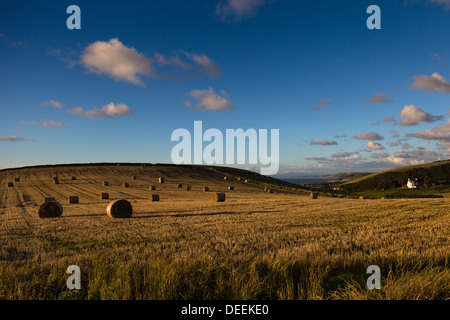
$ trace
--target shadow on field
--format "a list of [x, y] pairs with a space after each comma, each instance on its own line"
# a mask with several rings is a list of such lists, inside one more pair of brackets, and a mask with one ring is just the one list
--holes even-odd
[[175, 218], [184, 217], [206, 216], [227, 215], [247, 215], [261, 213], [268, 213], [283, 212], [279, 210], [275, 211], [271, 210], [264, 211], [259, 210], [259, 211], [240, 212], [232, 211], [223, 212], [203, 213], [195, 213], [189, 214], [191, 213], [179, 214], [165, 214], [155, 213], [157, 214], [151, 213], [140, 213], [146, 215], [134, 216], [132, 217], [138, 219], [145, 218], [150, 218], [171, 217], [177, 217]]

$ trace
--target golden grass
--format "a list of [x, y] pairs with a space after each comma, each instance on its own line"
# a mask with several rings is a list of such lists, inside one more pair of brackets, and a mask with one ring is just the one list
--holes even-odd
[[[320, 201], [310, 201], [309, 197], [278, 191], [271, 195], [261, 192], [264, 188], [236, 181], [238, 191], [227, 194], [227, 201], [219, 206], [211, 201], [211, 194], [202, 192], [202, 186], [209, 185], [213, 191], [225, 192], [229, 186], [221, 175], [163, 171], [171, 169], [149, 167], [132, 169], [123, 166], [106, 169], [94, 168], [85, 171], [66, 168], [57, 173], [62, 177], [77, 174], [78, 180], [54, 187], [43, 169], [21, 173], [22, 181], [18, 188], [7, 188], [5, 183], [1, 184], [0, 213], [0, 299], [450, 299], [450, 287], [448, 263], [450, 199], [359, 200], [321, 197]], [[129, 219], [109, 219], [105, 213], [106, 204], [97, 197], [102, 188], [99, 182], [106, 179], [114, 182], [109, 190], [111, 199], [126, 198], [133, 204], [133, 217]], [[80, 195], [80, 204], [64, 207], [64, 215], [57, 219], [39, 219], [36, 213], [44, 195], [52, 195], [58, 200], [75, 193]], [[64, 284], [67, 279], [66, 268], [73, 263], [81, 267], [82, 273], [82, 291], [69, 291]], [[367, 266], [381, 266], [382, 290], [368, 290], [365, 286]], [[169, 178], [158, 190], [162, 202], [148, 202], [148, 185], [162, 174]], [[132, 174], [139, 174], [142, 184], [123, 189], [119, 183]], [[194, 187], [192, 192], [182, 194], [172, 186], [176, 179], [182, 179]]]

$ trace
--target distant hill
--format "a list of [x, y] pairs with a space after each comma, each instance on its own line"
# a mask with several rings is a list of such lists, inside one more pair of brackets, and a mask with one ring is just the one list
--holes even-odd
[[403, 167], [371, 174], [352, 180], [341, 185], [341, 187], [349, 192], [356, 192], [373, 190], [392, 189], [401, 187], [406, 185], [408, 178], [414, 179], [418, 179], [419, 183], [425, 187], [442, 186], [446, 186], [450, 185], [450, 160], [444, 160], [425, 164]]
[[262, 175], [258, 173], [242, 169], [228, 167], [204, 165], [189, 165], [181, 164], [181, 165], [161, 163], [152, 164], [152, 163], [103, 163], [84, 163], [62, 164], [27, 166], [18, 168], [14, 168], [0, 169], [0, 181], [7, 173], [11, 174], [20, 170], [29, 169], [53, 169], [73, 167], [79, 168], [88, 167], [109, 167], [113, 168], [118, 166], [129, 167], [145, 167], [149, 168], [153, 167], [178, 169], [181, 172], [189, 173], [190, 172], [204, 172], [200, 175], [208, 176], [212, 173], [219, 174], [234, 180], [248, 181], [249, 183], [288, 191], [307, 192], [297, 184]]
[[347, 181], [355, 179], [366, 176], [372, 174], [372, 172], [349, 172], [345, 173], [340, 173], [324, 175], [317, 176], [317, 178], [335, 180], [342, 180]]

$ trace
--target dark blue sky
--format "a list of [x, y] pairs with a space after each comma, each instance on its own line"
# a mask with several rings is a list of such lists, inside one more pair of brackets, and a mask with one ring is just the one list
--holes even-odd
[[[450, 1], [425, 0], [407, 1], [358, 1], [219, 0], [215, 1], [126, 1], [118, 3], [109, 1], [1, 1], [0, 7], [0, 168], [51, 163], [94, 162], [170, 162], [171, 149], [176, 144], [169, 139], [176, 128], [193, 130], [194, 120], [202, 120], [204, 128], [231, 129], [280, 129], [280, 173], [294, 174], [351, 171], [372, 171], [448, 158], [450, 146], [449, 104], [450, 84]], [[366, 8], [372, 3], [381, 7], [381, 30], [368, 30]], [[68, 30], [66, 7], [76, 3], [81, 9], [81, 30]]]

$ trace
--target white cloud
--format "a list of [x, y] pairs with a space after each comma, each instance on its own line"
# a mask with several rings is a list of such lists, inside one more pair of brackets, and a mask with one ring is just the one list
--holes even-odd
[[223, 19], [231, 18], [238, 21], [252, 16], [255, 14], [260, 7], [269, 2], [270, 1], [264, 0], [227, 0], [220, 3], [216, 6], [216, 15]]
[[34, 139], [24, 138], [18, 137], [14, 135], [12, 135], [8, 137], [4, 136], [0, 136], [0, 141], [9, 141], [13, 142], [20, 141], [34, 141]]
[[104, 41], [97, 41], [91, 44], [85, 49], [81, 58], [81, 63], [91, 72], [99, 74], [103, 74], [116, 79], [143, 86], [144, 84], [138, 75], [144, 75], [149, 76], [154, 73], [154, 69], [149, 59], [132, 47], [125, 46], [117, 37], [106, 42]]
[[408, 133], [404, 135], [407, 137], [413, 137], [424, 140], [436, 140], [443, 143], [450, 143], [450, 119], [449, 122], [441, 126], [438, 126], [430, 130], [426, 130], [417, 132], [418, 133]]
[[347, 158], [351, 156], [353, 154], [349, 152], [338, 152], [332, 155], [333, 158]]
[[367, 143], [367, 147], [372, 150], [383, 150], [385, 149], [381, 144], [373, 142], [374, 141], [370, 141], [368, 142]]
[[332, 100], [330, 99], [324, 99], [317, 101], [312, 109], [312, 110], [316, 111], [321, 110], [325, 108], [332, 103]]
[[215, 93], [211, 87], [207, 90], [193, 90], [186, 94], [186, 96], [191, 97], [198, 100], [198, 104], [192, 106], [191, 102], [185, 100], [184, 105], [187, 107], [196, 109], [201, 110], [221, 110], [232, 109], [235, 107], [228, 98], [228, 96], [225, 91], [221, 91], [222, 96]]
[[434, 161], [441, 160], [441, 155], [434, 151], [428, 150], [424, 150], [424, 148], [406, 152], [405, 151], [393, 153], [395, 154], [387, 159], [389, 161], [397, 165], [412, 165], [425, 163]]
[[400, 125], [405, 126], [414, 126], [419, 124], [419, 122], [433, 122], [444, 119], [444, 116], [434, 116], [428, 113], [427, 113], [418, 107], [414, 105], [406, 105], [402, 110], [400, 114], [400, 118], [402, 119], [400, 123]]
[[330, 141], [321, 140], [319, 141], [311, 141], [310, 145], [319, 145], [324, 146], [335, 145], [339, 144], [334, 140]]
[[82, 107], [75, 107], [68, 111], [68, 112], [72, 114], [89, 118], [112, 118], [124, 116], [132, 114], [132, 112], [127, 105], [119, 103], [115, 104], [111, 102], [99, 109], [97, 108], [88, 111], [84, 111]]
[[55, 100], [50, 100], [45, 102], [41, 105], [44, 106], [50, 106], [56, 108], [60, 108], [65, 107], [63, 106], [65, 105], [60, 102]]
[[384, 93], [379, 93], [374, 95], [368, 99], [361, 99], [364, 101], [369, 104], [373, 104], [388, 103], [393, 101]]
[[384, 140], [384, 137], [378, 134], [379, 133], [371, 132], [368, 132], [364, 133], [360, 133], [353, 137], [354, 139], [367, 140]]
[[413, 79], [415, 80], [411, 85], [411, 89], [417, 89], [426, 90], [430, 92], [441, 92], [445, 94], [450, 94], [450, 82], [447, 82], [444, 77], [434, 72], [431, 76], [424, 75], [418, 76], [414, 76]]
[[205, 54], [190, 53], [183, 50], [178, 50], [173, 56], [168, 56], [155, 52], [152, 58], [148, 58], [141, 53], [137, 52], [135, 48], [125, 46], [117, 37], [108, 41], [98, 41], [91, 44], [85, 49], [81, 57], [81, 64], [87, 68], [89, 72], [106, 75], [117, 80], [129, 82], [138, 85], [145, 86], [140, 76], [148, 76], [158, 80], [196, 78], [203, 76], [217, 77], [221, 75], [221, 69], [218, 64]]

